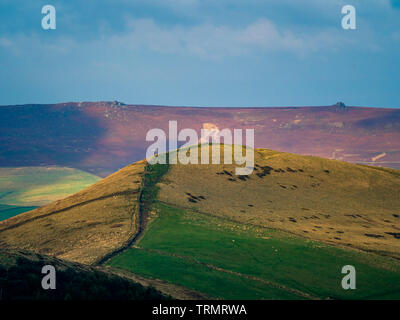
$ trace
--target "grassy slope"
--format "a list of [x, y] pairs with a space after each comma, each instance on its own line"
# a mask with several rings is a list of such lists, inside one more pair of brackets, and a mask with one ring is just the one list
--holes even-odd
[[[109, 265], [115, 268], [122, 268], [146, 277], [158, 278], [202, 292], [216, 298], [235, 299], [299, 299], [303, 298], [370, 299], [400, 299], [400, 265], [396, 260], [351, 249], [346, 249], [300, 237], [296, 235], [254, 224], [254, 219], [246, 223], [232, 219], [232, 216], [220, 217], [199, 211], [195, 205], [211, 197], [209, 189], [212, 188], [213, 176], [206, 177], [207, 183], [197, 180], [199, 174], [194, 170], [184, 172], [188, 166], [177, 167], [171, 166], [172, 174], [167, 174], [160, 184], [162, 189], [169, 188], [175, 192], [167, 193], [171, 196], [183, 190], [180, 184], [193, 193], [184, 192], [184, 202], [181, 208], [152, 200], [151, 223], [143, 238], [135, 246], [109, 261]], [[341, 268], [348, 264], [356, 266], [358, 290], [346, 291], [341, 288]], [[218, 199], [231, 211], [234, 193], [227, 197], [225, 188], [225, 198], [219, 195]], [[326, 168], [326, 161], [317, 158], [311, 160], [316, 168], [310, 169]], [[157, 184], [150, 193], [154, 199], [160, 190]], [[176, 198], [168, 197], [164, 196], [161, 200], [174, 202]], [[280, 153], [271, 152], [268, 156], [279, 156]], [[188, 203], [194, 207], [194, 211], [189, 209]], [[177, 169], [181, 169], [180, 174], [176, 174]], [[367, 172], [373, 175], [376, 170]], [[189, 187], [195, 187], [196, 193]], [[246, 192], [242, 185], [241, 191]], [[195, 201], [186, 201], [190, 198]], [[304, 171], [311, 170], [306, 167]], [[207, 197], [201, 198], [205, 193]], [[149, 174], [151, 180], [151, 170]]]
[[0, 203], [5, 204], [19, 206], [41, 206], [66, 197], [79, 191], [99, 181], [99, 177], [83, 171], [75, 169], [62, 167], [19, 167], [17, 168], [0, 168]]
[[89, 187], [69, 197], [31, 211], [0, 222], [0, 248], [24, 249], [83, 263], [94, 263], [114, 250], [123, 246], [136, 234], [138, 225], [137, 216], [137, 207], [139, 192], [142, 182], [142, 176], [145, 166], [144, 162], [139, 162], [125, 168]]
[[[336, 248], [314, 240], [322, 240], [336, 244], [345, 245], [362, 237], [362, 243], [396, 251], [399, 239], [389, 236], [382, 238], [366, 238], [362, 234], [397, 230], [395, 213], [398, 207], [398, 176], [386, 171], [321, 159], [262, 150], [257, 153], [258, 171], [246, 179], [230, 181], [230, 176], [221, 170], [231, 171], [233, 166], [173, 166], [158, 184], [159, 178], [169, 169], [161, 166], [151, 167], [143, 180], [145, 162], [140, 162], [128, 167], [85, 190], [68, 198], [0, 223], [0, 247], [24, 248], [84, 263], [94, 263], [110, 252], [125, 245], [138, 233], [138, 213], [141, 209], [150, 219], [149, 229], [136, 244], [139, 248], [129, 249], [111, 260], [110, 264], [144, 276], [163, 279], [215, 297], [232, 298], [278, 298], [282, 299], [319, 297], [350, 298], [398, 298], [399, 264], [394, 260], [353, 250]], [[340, 268], [347, 264], [354, 264], [358, 272], [358, 290], [349, 292], [340, 289]], [[285, 172], [271, 172], [260, 177], [255, 174], [263, 172], [266, 165]], [[344, 215], [362, 209], [361, 217], [348, 217]], [[294, 235], [299, 232], [313, 241]], [[157, 202], [156, 197], [169, 204], [165, 205]], [[281, 228], [290, 232], [273, 231]], [[339, 236], [346, 241], [333, 240]], [[295, 168], [296, 172], [289, 171], [287, 167]]]
[[230, 219], [240, 223], [245, 223], [282, 230], [312, 239], [343, 246], [349, 246], [400, 258], [400, 170], [373, 168], [344, 162], [308, 156], [302, 156], [263, 149], [257, 149], [255, 153], [256, 170], [247, 177], [237, 177], [234, 172], [236, 165], [173, 165], [160, 185], [159, 199], [167, 203], [190, 210], [212, 214]]
[[[126, 269], [144, 276], [162, 279], [208, 294], [216, 298], [235, 299], [284, 299], [321, 298], [400, 299], [400, 265], [393, 260], [349, 249], [342, 249], [290, 235], [274, 230], [243, 225], [218, 218], [174, 208], [163, 204], [158, 204], [155, 209], [159, 216], [153, 221], [145, 235], [135, 248], [128, 250], [111, 260], [109, 264], [114, 267]], [[349, 264], [355, 266], [357, 271], [357, 290], [344, 291], [341, 287], [341, 267]]]

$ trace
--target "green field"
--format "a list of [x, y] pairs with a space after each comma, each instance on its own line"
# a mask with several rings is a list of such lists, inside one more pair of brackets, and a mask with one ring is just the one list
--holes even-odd
[[5, 220], [16, 215], [38, 208], [34, 206], [21, 207], [17, 206], [5, 205], [0, 204], [0, 221]]
[[3, 204], [17, 206], [41, 206], [66, 197], [79, 191], [91, 185], [100, 180], [97, 176], [76, 169], [61, 167], [19, 167], [17, 168], [0, 168], [0, 203]]
[[[309, 240], [274, 230], [243, 225], [196, 212], [189, 212], [159, 203], [152, 208], [157, 212], [158, 216], [150, 225], [144, 236], [135, 248], [130, 249], [113, 258], [109, 263], [112, 267], [121, 268], [146, 277], [162, 279], [209, 295], [214, 298], [235, 299], [299, 299], [303, 298], [364, 299], [400, 299], [400, 266], [396, 260], [354, 250], [340, 248]], [[344, 290], [341, 286], [341, 268], [345, 265], [354, 265], [357, 272], [357, 290]]]

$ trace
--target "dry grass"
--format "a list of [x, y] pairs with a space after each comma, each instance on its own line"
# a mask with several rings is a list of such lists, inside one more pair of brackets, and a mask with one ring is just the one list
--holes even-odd
[[121, 170], [90, 187], [65, 199], [57, 201], [51, 204], [6, 220], [0, 223], [0, 248], [15, 248], [29, 250], [77, 262], [90, 264], [97, 261], [108, 253], [124, 245], [137, 231], [137, 218], [139, 189], [141, 185], [145, 162], [140, 161]]
[[159, 199], [164, 202], [180, 207], [193, 209], [201, 212], [229, 218], [239, 222], [283, 230], [315, 240], [319, 240], [338, 245], [349, 246], [400, 258], [400, 184], [399, 171], [379, 169], [332, 160], [271, 151], [266, 149], [257, 149], [255, 157], [257, 168], [248, 178], [241, 180], [234, 173], [235, 165], [172, 165], [169, 172], [159, 185], [161, 189]]
[[[168, 204], [230, 219], [242, 223], [279, 229], [312, 239], [343, 246], [349, 246], [400, 258], [400, 180], [399, 171], [374, 168], [321, 158], [277, 152], [258, 148], [255, 155], [256, 169], [250, 176], [241, 179], [234, 174], [235, 165], [172, 165], [160, 184], [159, 199]], [[125, 245], [138, 232], [138, 197], [146, 162], [142, 161], [125, 168], [79, 193], [46, 206], [4, 221], [0, 223], [0, 247], [25, 249], [91, 265], [116, 249]]]

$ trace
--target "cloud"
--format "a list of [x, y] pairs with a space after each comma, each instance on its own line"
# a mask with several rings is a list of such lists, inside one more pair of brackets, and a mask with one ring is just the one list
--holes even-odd
[[137, 20], [130, 20], [128, 30], [125, 34], [110, 37], [114, 46], [121, 46], [131, 50], [137, 50], [144, 49], [160, 53], [181, 54], [213, 58], [219, 58], [227, 56], [235, 56], [258, 52], [286, 51], [301, 54], [326, 48], [336, 47], [341, 41], [339, 33], [332, 30], [322, 30], [315, 32], [296, 33], [289, 30], [280, 29], [271, 21], [267, 19], [259, 19], [243, 27], [209, 24], [204, 24], [193, 26], [162, 26], [157, 24], [151, 19], [141, 19]]
[[[45, 51], [65, 55], [75, 50], [92, 52], [107, 51], [117, 48], [122, 51], [126, 50], [130, 52], [153, 52], [163, 54], [180, 55], [213, 59], [220, 59], [231, 56], [242, 56], [275, 52], [284, 52], [302, 56], [318, 52], [331, 51], [357, 44], [359, 48], [367, 47], [376, 42], [367, 41], [375, 37], [372, 29], [352, 37], [338, 26], [334, 28], [314, 28], [298, 29], [290, 27], [278, 26], [270, 20], [265, 18], [258, 19], [245, 25], [237, 26], [224, 24], [204, 23], [193, 25], [176, 24], [172, 25], [157, 23], [152, 19], [137, 19], [127, 18], [125, 32], [116, 34], [106, 31], [89, 40], [77, 39], [67, 35], [49, 38], [42, 38], [38, 33], [29, 36], [22, 34], [14, 36], [12, 40], [0, 37], [0, 46], [22, 52], [29, 51], [36, 49], [40, 52]], [[377, 45], [372, 49], [376, 50]]]

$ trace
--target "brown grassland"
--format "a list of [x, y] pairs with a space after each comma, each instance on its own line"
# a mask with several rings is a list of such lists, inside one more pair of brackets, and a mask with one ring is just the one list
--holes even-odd
[[182, 208], [223, 217], [242, 223], [278, 229], [312, 239], [340, 246], [347, 246], [394, 257], [400, 258], [400, 170], [371, 167], [310, 156], [303, 156], [264, 149], [255, 149], [255, 169], [251, 175], [241, 177], [234, 174], [236, 165], [215, 164], [205, 165], [172, 165], [168, 173], [159, 184], [159, 201]]
[[[237, 165], [172, 165], [159, 184], [158, 200], [173, 206], [222, 217], [241, 223], [278, 229], [307, 238], [341, 246], [347, 246], [393, 257], [400, 258], [400, 171], [389, 169], [370, 167], [309, 156], [302, 156], [263, 149], [255, 149], [255, 169], [250, 176], [237, 176], [233, 173]], [[37, 209], [0, 222], [0, 248], [24, 249], [86, 264], [95, 264], [112, 252], [127, 245], [139, 231], [139, 207], [138, 202], [146, 161], [140, 161], [121, 170], [77, 194]]]
[[0, 248], [11, 248], [28, 250], [86, 264], [93, 264], [111, 252], [125, 245], [136, 234], [138, 226], [138, 199], [145, 165], [145, 161], [141, 161], [124, 168], [84, 190], [64, 199], [23, 214], [11, 218], [0, 223]]

